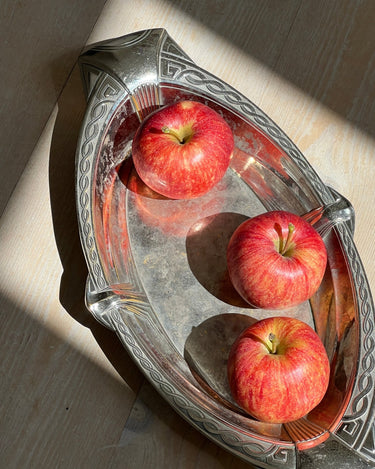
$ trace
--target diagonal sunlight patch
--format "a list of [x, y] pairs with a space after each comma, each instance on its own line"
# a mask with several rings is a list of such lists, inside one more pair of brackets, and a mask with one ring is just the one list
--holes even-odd
[[[114, 333], [109, 332], [95, 321], [88, 312], [84, 315], [90, 319], [86, 321], [88, 326], [82, 325], [63, 308], [59, 300], [60, 285], [63, 269], [55, 240], [50, 206], [48, 172], [50, 144], [58, 109], [56, 106], [2, 216], [0, 230], [0, 295], [7, 303], [13, 305], [12, 311], [23, 311], [42, 327], [47, 329], [68, 345], [78, 350], [115, 379], [124, 384], [118, 370], [109, 364], [105, 352], [111, 348], [107, 341], [118, 341]], [[84, 291], [82, 287], [82, 291], [74, 292], [77, 297], [83, 297]], [[2, 311], [5, 319], [11, 311]], [[130, 361], [124, 350], [123, 359]], [[84, 308], [82, 300], [76, 308]], [[120, 345], [113, 348], [120, 351]], [[8, 324], [4, 324], [5, 331]], [[75, 290], [82, 286], [78, 285]]]
[[[263, 110], [286, 133], [302, 152], [324, 182], [342, 194], [352, 202], [356, 212], [357, 226], [355, 241], [368, 273], [370, 283], [375, 284], [375, 274], [371, 259], [374, 255], [373, 243], [368, 242], [365, 216], [368, 206], [375, 206], [375, 192], [371, 189], [375, 175], [375, 166], [374, 162], [375, 144], [371, 135], [337, 113], [270, 68], [269, 64], [275, 63], [275, 69], [285, 52], [281, 46], [278, 58], [262, 61], [256, 57], [264, 57], [264, 47], [272, 52], [272, 48], [262, 35], [261, 24], [274, 21], [281, 39], [287, 44], [293, 44], [292, 31], [283, 31], [276, 11], [270, 12], [260, 4], [251, 19], [260, 23], [247, 25], [252, 31], [253, 36], [244, 39], [238, 31], [233, 31], [234, 37], [230, 37], [227, 30], [222, 34], [218, 23], [213, 24], [209, 16], [205, 17], [202, 10], [196, 10], [187, 3], [167, 0], [156, 2], [145, 0], [129, 5], [129, 15], [124, 16], [120, 22], [117, 17], [121, 2], [113, 0], [106, 4], [88, 41], [88, 45], [141, 30], [163, 27], [190, 58], [199, 66], [231, 85]], [[235, 5], [220, 5], [225, 10], [215, 13], [225, 27], [225, 16]], [[295, 23], [302, 10], [289, 11], [293, 27], [299, 29], [300, 23]], [[326, 78], [317, 76], [317, 92], [322, 92]], [[238, 27], [245, 31], [246, 20], [238, 18]], [[142, 9], [148, 13], [144, 20], [137, 12]], [[357, 113], [360, 103], [354, 104], [353, 111]], [[247, 53], [246, 49], [255, 51], [256, 55]], [[369, 83], [369, 75], [362, 84]], [[245, 47], [236, 46], [240, 41]], [[328, 58], [328, 66], [333, 66]], [[368, 75], [372, 68], [368, 65]], [[294, 71], [288, 69], [292, 77]], [[250, 42], [256, 39], [256, 45]], [[278, 6], [286, 13], [283, 6]], [[110, 30], [108, 24], [114, 25]]]
[[[121, 22], [112, 20], [118, 14], [113, 2], [108, 2], [89, 39], [88, 44], [123, 35], [131, 31], [163, 26], [190, 57], [199, 65], [228, 83], [256, 104], [277, 123], [300, 149], [325, 183], [331, 186], [351, 201], [358, 215], [355, 240], [371, 284], [375, 285], [375, 273], [373, 265], [374, 243], [368, 243], [366, 221], [360, 217], [367, 211], [366, 207], [375, 205], [375, 193], [371, 190], [375, 176], [374, 154], [375, 142], [370, 136], [274, 72], [268, 67], [192, 17], [184, 14], [165, 0], [165, 17], [160, 15], [160, 4], [142, 0], [131, 5], [134, 10]], [[89, 328], [77, 327], [77, 322], [61, 305], [59, 300], [63, 268], [54, 236], [53, 216], [50, 205], [50, 190], [48, 178], [50, 149], [54, 127], [59, 111], [56, 106], [11, 198], [1, 219], [0, 236], [0, 260], [2, 268], [0, 272], [0, 293], [56, 334], [91, 357], [95, 362], [118, 378], [118, 374], [109, 366], [105, 357], [99, 350]], [[140, 8], [150, 8], [147, 25], [140, 20], [135, 26], [133, 19]], [[200, 37], [204, 37], [205, 41], [196, 41]], [[108, 24], [113, 24], [113, 28], [108, 28]]]

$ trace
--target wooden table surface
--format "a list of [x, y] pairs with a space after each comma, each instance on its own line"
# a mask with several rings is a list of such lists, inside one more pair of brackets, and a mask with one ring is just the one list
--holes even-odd
[[[1, 334], [0, 395], [0, 468], [52, 468], [201, 469], [222, 468], [240, 469], [251, 467], [209, 441], [178, 416], [147, 383], [114, 334], [97, 323], [85, 309], [83, 296], [87, 272], [79, 244], [74, 195], [74, 160], [77, 138], [85, 108], [85, 100], [77, 64], [66, 81], [58, 100], [13, 192], [9, 196], [0, 223], [0, 313]], [[375, 6], [374, 0], [202, 0], [107, 0], [86, 44], [149, 28], [163, 27], [197, 64], [227, 82], [264, 110], [298, 146], [324, 181], [347, 197], [356, 210], [356, 229], [354, 239], [367, 274], [371, 289], [375, 292], [375, 38], [374, 30]], [[2, 173], [18, 162], [0, 159]]]

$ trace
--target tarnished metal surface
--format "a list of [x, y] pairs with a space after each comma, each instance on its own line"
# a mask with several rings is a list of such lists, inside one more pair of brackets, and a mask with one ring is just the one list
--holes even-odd
[[[364, 467], [375, 464], [373, 432], [374, 404], [374, 307], [366, 277], [352, 238], [354, 212], [350, 204], [323, 183], [301, 153], [277, 125], [250, 101], [228, 85], [196, 65], [161, 28], [136, 33], [94, 46], [80, 57], [80, 61], [88, 102], [77, 150], [76, 172], [77, 208], [82, 245], [89, 271], [86, 295], [87, 306], [97, 320], [115, 331], [144, 374], [175, 410], [210, 439], [258, 467], [297, 468], [319, 455], [327, 468], [335, 463], [335, 452], [327, 449], [334, 445], [344, 456], [346, 451]], [[226, 271], [225, 250], [230, 236], [241, 221], [264, 211], [281, 208], [311, 217], [324, 232], [329, 261], [323, 284], [311, 301], [281, 313], [299, 317], [314, 326], [326, 346], [333, 372], [328, 392], [321, 405], [304, 418], [286, 425], [264, 424], [244, 415], [231, 399], [226, 380], [226, 360], [229, 347], [238, 333], [250, 322], [276, 313], [248, 308], [233, 290]], [[138, 178], [131, 161], [131, 141], [139, 124], [152, 110], [181, 99], [196, 99], [216, 109], [232, 127], [236, 146], [230, 167], [222, 181], [205, 196], [189, 201], [169, 200], [150, 191]]]

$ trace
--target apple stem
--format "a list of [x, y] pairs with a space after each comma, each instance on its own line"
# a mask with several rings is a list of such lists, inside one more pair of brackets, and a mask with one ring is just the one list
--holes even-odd
[[169, 134], [176, 138], [180, 144], [182, 144], [184, 143], [184, 139], [181, 139], [178, 134], [174, 130], [169, 128], [170, 127], [164, 126], [163, 125], [162, 129], [161, 129], [163, 133]]
[[271, 333], [270, 333], [268, 337], [269, 340], [271, 344], [271, 347], [268, 347], [271, 354], [276, 354], [277, 348], [277, 344], [275, 340], [276, 338], [275, 334]]
[[289, 223], [288, 226], [288, 234], [285, 242], [284, 244], [282, 238], [281, 241], [281, 245], [280, 254], [283, 255], [287, 252], [290, 246], [292, 239], [293, 234], [295, 230], [295, 226], [291, 223]]
[[258, 342], [259, 342], [264, 345], [270, 354], [276, 354], [277, 352], [277, 347], [279, 343], [276, 339], [276, 335], [275, 334], [271, 332], [268, 336], [268, 340], [255, 334], [250, 333], [249, 337]]

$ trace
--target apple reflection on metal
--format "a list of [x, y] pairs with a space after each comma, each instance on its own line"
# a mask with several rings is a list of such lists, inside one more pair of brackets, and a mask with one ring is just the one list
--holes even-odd
[[232, 131], [228, 123], [213, 109], [202, 103], [194, 101], [179, 101], [157, 110], [147, 116], [138, 129], [132, 143], [132, 153], [134, 165], [138, 174], [145, 184], [158, 193], [166, 197], [174, 199], [189, 199], [198, 197], [206, 193], [220, 181], [228, 168], [234, 147], [234, 139]]

